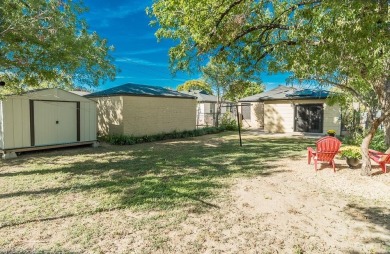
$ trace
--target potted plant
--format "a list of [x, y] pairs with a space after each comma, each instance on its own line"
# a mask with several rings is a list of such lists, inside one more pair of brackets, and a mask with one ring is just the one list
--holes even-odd
[[336, 133], [336, 131], [332, 129], [331, 129], [327, 131], [327, 134], [330, 136], [334, 137]]
[[342, 158], [345, 158], [347, 163], [351, 169], [359, 165], [360, 161], [361, 157], [362, 159], [361, 151], [359, 146], [347, 145], [349, 146], [342, 146], [339, 151]]

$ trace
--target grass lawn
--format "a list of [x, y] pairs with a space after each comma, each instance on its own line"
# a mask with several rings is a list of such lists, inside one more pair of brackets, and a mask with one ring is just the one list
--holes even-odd
[[[202, 221], [224, 220], [227, 211], [220, 208], [233, 200], [228, 194], [232, 186], [241, 179], [253, 179], [257, 177], [269, 177], [284, 170], [277, 167], [274, 163], [284, 158], [292, 161], [304, 159], [305, 147], [315, 144], [313, 140], [293, 138], [261, 138], [254, 136], [244, 137], [244, 146], [239, 148], [236, 134], [231, 132], [224, 133], [183, 140], [176, 140], [128, 146], [116, 146], [104, 145], [98, 148], [80, 148], [25, 154], [14, 160], [0, 161], [0, 252], [14, 251], [19, 252], [71, 252], [75, 253], [82, 252], [98, 253], [103, 252], [127, 253], [182, 252], [191, 253], [210, 250], [205, 243], [216, 228], [208, 228]], [[179, 250], [171, 240], [180, 241], [186, 237], [187, 244]], [[235, 227], [227, 221], [219, 226], [223, 227]], [[183, 229], [183, 223], [189, 220], [193, 221]], [[201, 229], [196, 226], [197, 222], [203, 225]], [[297, 246], [296, 254], [300, 251]]]

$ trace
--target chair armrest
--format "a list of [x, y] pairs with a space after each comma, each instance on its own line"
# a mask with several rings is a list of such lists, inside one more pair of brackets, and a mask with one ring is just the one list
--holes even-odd
[[307, 150], [312, 153], [316, 153], [314, 149], [311, 147], [307, 147]]
[[378, 155], [386, 155], [382, 152], [370, 149], [369, 150], [369, 154]]

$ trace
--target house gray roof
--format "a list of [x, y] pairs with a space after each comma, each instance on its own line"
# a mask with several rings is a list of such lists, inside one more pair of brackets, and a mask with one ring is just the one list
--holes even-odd
[[195, 99], [195, 97], [175, 91], [161, 87], [145, 85], [141, 85], [137, 84], [129, 83], [122, 85], [111, 88], [101, 91], [89, 94], [84, 97], [96, 97], [119, 96], [136, 96], [157, 97], [183, 98], [188, 99]]
[[179, 92], [189, 95], [194, 96], [196, 97], [198, 102], [218, 102], [218, 97], [213, 95], [208, 94], [206, 91], [202, 90], [189, 90], [187, 91], [181, 91]]
[[329, 91], [318, 89], [298, 89], [291, 87], [283, 86], [281, 85], [273, 89], [262, 93], [247, 97], [241, 99], [240, 102], [253, 102], [274, 100], [309, 99], [326, 99], [329, 95]]
[[266, 100], [271, 100], [286, 99], [286, 94], [294, 92], [296, 89], [294, 88], [280, 85], [280, 86], [268, 91], [243, 98], [238, 101], [243, 102], [256, 102]]

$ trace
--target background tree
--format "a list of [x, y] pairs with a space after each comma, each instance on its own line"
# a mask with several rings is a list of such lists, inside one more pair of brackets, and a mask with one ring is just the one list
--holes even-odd
[[206, 82], [202, 80], [190, 80], [188, 81], [187, 81], [181, 85], [180, 84], [177, 88], [178, 92], [179, 91], [200, 90], [203, 90], [212, 95], [213, 93], [213, 92], [210, 85]]
[[352, 95], [369, 109], [363, 94], [373, 90], [383, 115], [368, 114], [371, 121], [370, 127], [362, 143], [363, 163], [361, 172], [365, 175], [370, 175], [371, 166], [368, 154], [368, 147], [378, 127], [390, 114], [390, 43], [389, 20], [389, 2], [385, 0], [368, 1], [362, 0], [273, 0], [263, 1], [241, 0], [227, 0], [222, 3], [212, 0], [156, 0], [149, 11], [156, 19], [151, 22], [159, 25], [156, 37], [173, 39], [179, 43], [169, 51], [172, 71], [191, 69], [211, 56], [219, 62], [236, 63], [242, 71], [293, 72], [293, 79], [311, 82], [317, 85], [332, 86]]
[[217, 114], [216, 123], [218, 127], [219, 117], [221, 113], [222, 102], [228, 100], [237, 101], [250, 87], [256, 83], [253, 81], [249, 81], [250, 79], [255, 80], [259, 80], [253, 71], [248, 72], [246, 71], [242, 71], [240, 66], [233, 62], [218, 61], [217, 59], [211, 58], [207, 65], [201, 69], [203, 74], [203, 78], [209, 83], [214, 91], [217, 98]]
[[18, 93], [30, 88], [39, 88], [42, 83], [50, 84], [51, 87], [72, 88], [74, 84], [96, 86], [101, 81], [114, 78], [116, 72], [109, 53], [113, 48], [107, 45], [107, 41], [101, 38], [95, 33], [88, 32], [86, 22], [79, 17], [86, 10], [79, 1], [63, 0], [40, 0], [26, 1], [2, 0], [0, 6], [0, 80], [6, 83], [5, 92]]
[[225, 93], [224, 97], [228, 100], [234, 101], [236, 102], [242, 98], [264, 92], [265, 88], [265, 86], [258, 82], [252, 81], [243, 80], [239, 80], [232, 83], [234, 84], [231, 85], [229, 90]]

